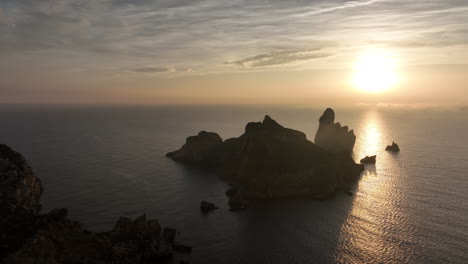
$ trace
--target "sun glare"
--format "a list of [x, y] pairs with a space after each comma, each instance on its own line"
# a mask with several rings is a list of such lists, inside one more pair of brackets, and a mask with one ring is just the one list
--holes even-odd
[[353, 81], [353, 85], [359, 89], [366, 92], [382, 92], [394, 87], [398, 80], [398, 75], [396, 71], [396, 65], [394, 61], [388, 53], [381, 51], [369, 51], [358, 58], [354, 66]]

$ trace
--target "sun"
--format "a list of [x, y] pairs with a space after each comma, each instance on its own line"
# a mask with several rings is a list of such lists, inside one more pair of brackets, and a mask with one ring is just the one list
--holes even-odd
[[386, 91], [395, 86], [398, 81], [398, 75], [396, 69], [396, 63], [388, 53], [388, 52], [373, 50], [361, 55], [355, 62], [352, 82], [355, 87], [365, 92], [377, 93]]

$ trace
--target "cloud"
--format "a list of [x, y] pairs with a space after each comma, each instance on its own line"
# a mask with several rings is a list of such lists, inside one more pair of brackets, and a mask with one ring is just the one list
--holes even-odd
[[179, 68], [158, 67], [157, 67], [144, 67], [140, 68], [136, 68], [131, 70], [132, 72], [141, 73], [159, 73], [178, 72], [184, 72], [191, 71], [191, 69]]
[[313, 10], [302, 13], [296, 14], [293, 16], [306, 16], [317, 15], [321, 14], [335, 11], [345, 9], [371, 5], [378, 2], [388, 1], [390, 0], [371, 0], [367, 1], [347, 1], [342, 4], [341, 3], [337, 5], [333, 2], [332, 5], [323, 7], [315, 8]]
[[224, 63], [248, 68], [267, 67], [272, 66], [292, 64], [294, 63], [316, 59], [325, 58], [333, 55], [330, 53], [319, 52], [316, 50], [308, 50], [304, 51], [277, 51], [266, 53], [261, 54], [249, 57], [237, 61], [229, 62]]
[[144, 68], [137, 68], [132, 70], [133, 72], [144, 73], [156, 73], [171, 72], [175, 70], [176, 69], [171, 68], [157, 67], [146, 67]]
[[[406, 57], [426, 58], [431, 49], [437, 49], [446, 54], [444, 62], [456, 62], [468, 59], [458, 54], [468, 54], [467, 49], [459, 46], [468, 43], [468, 20], [466, 16], [468, 5], [467, 0], [353, 0], [325, 0], [303, 1], [261, 0], [257, 1], [235, 0], [43, 0], [0, 0], [0, 67], [22, 66], [20, 62], [30, 61], [42, 69], [43, 62], [58, 67], [66, 64], [80, 67], [111, 68], [118, 72], [129, 68], [127, 62], [132, 60], [132, 65], [152, 65], [156, 61], [161, 65], [171, 65], [178, 72], [185, 68], [200, 70], [207, 72], [225, 71], [227, 67], [222, 67], [223, 62], [233, 58], [228, 64], [246, 68], [285, 66], [293, 68], [300, 62], [313, 61], [317, 63], [315, 68], [321, 67], [321, 58], [331, 57], [340, 65], [355, 51], [369, 43], [379, 43], [404, 52], [410, 47]], [[303, 50], [318, 43], [339, 43], [341, 47], [350, 47], [345, 51], [335, 46], [326, 46], [327, 50]], [[130, 71], [145, 73], [172, 72], [158, 67], [143, 67]]]

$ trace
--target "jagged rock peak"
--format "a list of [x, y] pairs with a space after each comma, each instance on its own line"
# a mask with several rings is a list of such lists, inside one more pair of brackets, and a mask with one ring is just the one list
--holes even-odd
[[327, 108], [324, 112], [322, 116], [320, 117], [319, 122], [321, 124], [334, 124], [335, 117], [335, 113], [333, 109], [329, 108]]
[[316, 134], [314, 142], [320, 147], [330, 152], [335, 153], [341, 153], [350, 154], [352, 153], [356, 138], [353, 130], [348, 131], [348, 126], [343, 126], [338, 122], [334, 124], [335, 117], [335, 113], [333, 109], [327, 108], [322, 115], [319, 120], [319, 127]]
[[268, 128], [283, 128], [283, 126], [278, 123], [278, 122], [273, 119], [268, 115], [267, 114], [264, 118], [263, 122], [262, 122], [264, 126], [266, 126]]

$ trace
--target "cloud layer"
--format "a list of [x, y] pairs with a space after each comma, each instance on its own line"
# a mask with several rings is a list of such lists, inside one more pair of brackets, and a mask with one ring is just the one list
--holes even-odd
[[285, 65], [297, 63], [302, 61], [306, 61], [316, 59], [325, 58], [333, 55], [329, 53], [319, 52], [315, 50], [295, 51], [287, 51], [278, 51], [266, 53], [261, 54], [245, 58], [237, 61], [232, 62], [228, 62], [225, 64], [232, 64], [241, 67], [255, 68], [260, 67], [265, 67], [281, 65]]
[[[254, 1], [240, 0], [132, 0], [22, 0], [1, 0], [0, 5], [0, 55], [2, 59], [0, 67], [23, 67], [26, 61], [39, 67], [44, 61], [59, 68], [68, 67], [98, 70], [103, 68], [107, 71], [126, 69], [140, 73], [171, 73], [180, 71], [174, 69], [191, 69], [198, 72], [234, 71], [239, 69], [264, 68], [281, 65], [293, 69], [300, 67], [328, 67], [332, 65], [343, 66], [358, 50], [371, 46], [394, 48], [395, 53], [411, 63], [462, 63], [468, 61], [468, 2], [464, 0], [417, 0], [413, 1], [395, 0], [358, 0], [354, 1], [336, 0], [295, 1], [263, 0]], [[320, 49], [316, 49], [316, 43], [328, 43]], [[431, 60], [427, 62], [428, 54], [434, 54], [435, 49], [440, 56], [431, 55]]]

